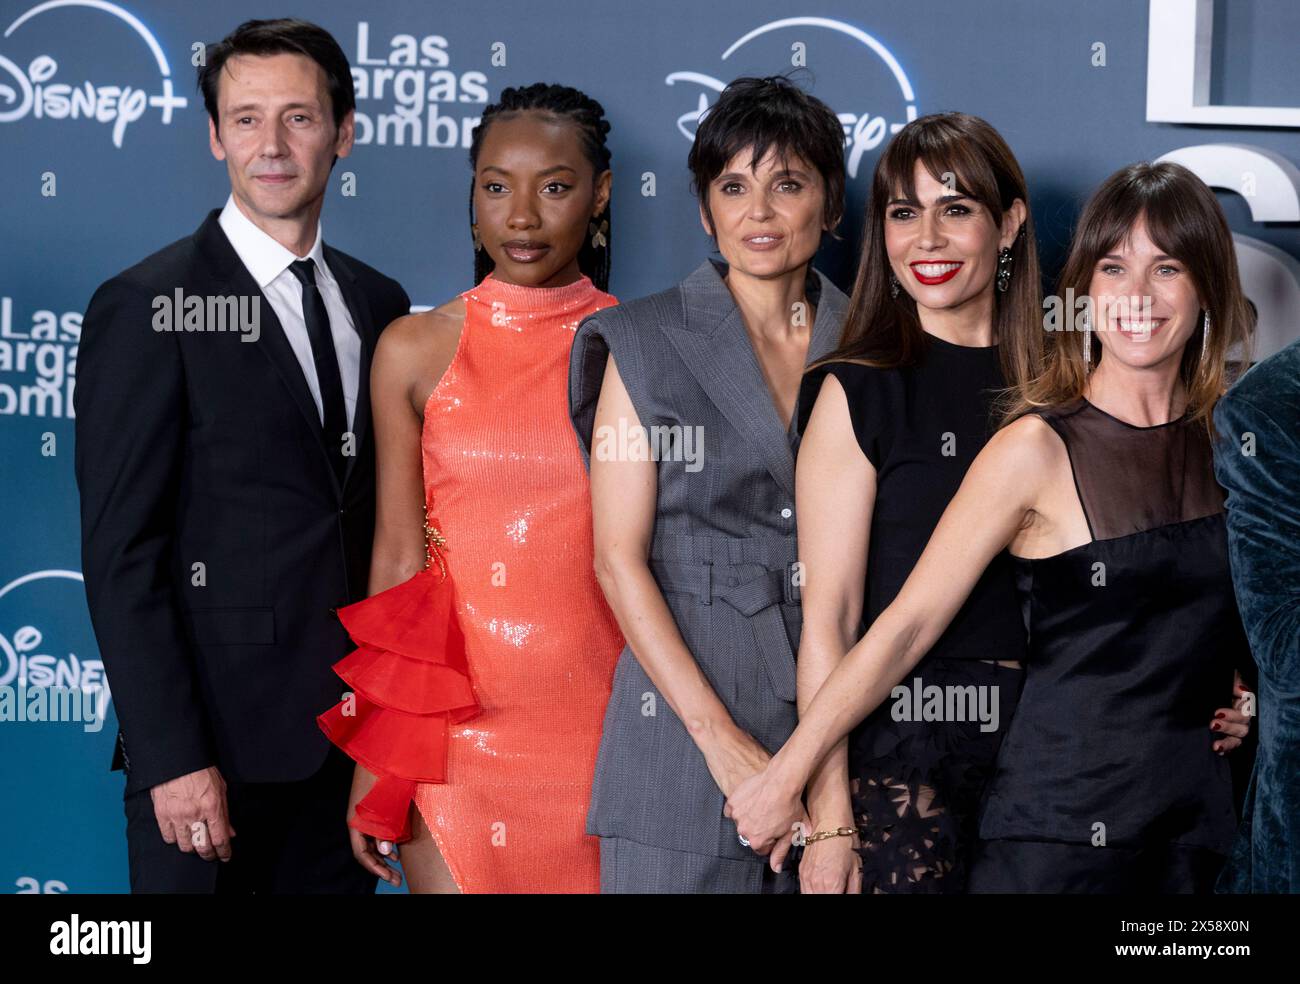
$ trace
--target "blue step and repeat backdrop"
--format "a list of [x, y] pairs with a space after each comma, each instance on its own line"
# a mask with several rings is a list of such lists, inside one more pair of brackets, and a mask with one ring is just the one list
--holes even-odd
[[[1170, 156], [1190, 165], [1216, 189], [1236, 235], [1247, 288], [1261, 313], [1260, 356], [1300, 335], [1300, 86], [1296, 69], [1300, 6], [1293, 0], [916, 0], [752, 0], [703, 4], [695, 0], [461, 4], [423, 0], [204, 3], [155, 0], [2, 0], [0, 15], [0, 892], [118, 892], [127, 888], [121, 775], [108, 772], [116, 724], [109, 687], [87, 616], [80, 570], [71, 406], [82, 311], [100, 281], [190, 231], [227, 196], [226, 169], [209, 154], [206, 114], [195, 89], [194, 45], [219, 40], [243, 19], [300, 15], [334, 33], [352, 62], [358, 97], [356, 150], [336, 171], [323, 215], [326, 239], [400, 280], [418, 307], [436, 305], [471, 285], [472, 259], [466, 216], [469, 136], [482, 108], [507, 86], [542, 81], [574, 84], [602, 101], [611, 120], [614, 179], [612, 292], [626, 298], [663, 288], [689, 272], [710, 251], [690, 195], [685, 160], [696, 121], [730, 78], [792, 70], [840, 115], [845, 128], [850, 200], [844, 239], [818, 261], [842, 286], [850, 286], [866, 187], [881, 147], [909, 118], [959, 109], [985, 117], [1005, 135], [1027, 173], [1048, 276], [1059, 268], [1081, 200], [1108, 174], [1130, 161]], [[107, 720], [23, 721], [21, 688], [56, 686], [91, 695]], [[355, 195], [343, 194], [342, 173], [355, 175]]]

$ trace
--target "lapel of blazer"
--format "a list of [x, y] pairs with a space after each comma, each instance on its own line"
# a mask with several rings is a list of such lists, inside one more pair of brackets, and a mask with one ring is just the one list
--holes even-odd
[[[328, 464], [328, 454], [319, 413], [296, 356], [270, 303], [238, 256], [219, 224], [220, 209], [213, 209], [196, 234], [199, 249], [213, 274], [220, 295], [258, 296], [260, 309], [260, 338], [254, 345], [270, 360], [315, 437], [319, 449]], [[328, 470], [336, 492], [342, 495], [334, 470], [331, 466]]]
[[829, 354], [839, 346], [843, 333], [843, 323], [847, 310], [849, 298], [820, 271], [814, 270], [818, 283], [819, 297], [815, 303], [817, 308], [806, 364], [811, 364]]
[[354, 444], [354, 455], [348, 459], [345, 475], [345, 485], [351, 478], [364, 442], [369, 437], [370, 415], [369, 377], [372, 356], [377, 339], [377, 334], [366, 299], [357, 285], [355, 272], [344, 255], [326, 244], [322, 245], [329, 267], [340, 286], [341, 292], [352, 318], [353, 324], [361, 339], [359, 378], [353, 424]]
[[[722, 277], [725, 266], [708, 259], [679, 285], [685, 310], [682, 325], [665, 326], [665, 332], [688, 368], [715, 406], [761, 456], [768, 471], [792, 498], [794, 494], [794, 453], [789, 431], [783, 428], [739, 310]], [[817, 285], [816, 315], [811, 333], [807, 363], [827, 353], [837, 344], [844, 311], [844, 295], [819, 272], [811, 271]]]

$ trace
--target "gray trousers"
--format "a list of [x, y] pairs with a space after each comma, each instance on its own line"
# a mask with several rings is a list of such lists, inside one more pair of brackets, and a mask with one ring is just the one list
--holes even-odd
[[744, 861], [676, 851], [615, 837], [601, 837], [600, 842], [600, 890], [602, 894], [794, 894], [797, 890], [797, 877], [788, 857], [780, 873], [773, 872], [765, 860]]

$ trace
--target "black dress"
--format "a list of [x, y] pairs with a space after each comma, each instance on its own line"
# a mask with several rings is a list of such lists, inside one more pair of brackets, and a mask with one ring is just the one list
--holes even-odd
[[[1003, 552], [990, 565], [951, 624], [906, 681], [850, 734], [848, 749], [850, 789], [861, 845], [864, 893], [956, 893], [964, 891], [969, 855], [974, 843], [980, 797], [1014, 708], [1024, 672], [985, 661], [1024, 661], [1025, 639], [1009, 557]], [[922, 362], [910, 368], [884, 369], [839, 362], [820, 367], [806, 376], [799, 401], [801, 431], [827, 374], [834, 374], [845, 390], [857, 441], [876, 471], [876, 495], [871, 524], [863, 612], [863, 632], [894, 599], [915, 565], [968, 468], [993, 432], [992, 402], [1004, 384], [997, 347], [967, 347], [930, 336]]]
[[1213, 751], [1212, 715], [1231, 701], [1234, 668], [1246, 669], [1250, 658], [1233, 594], [1226, 544], [1224, 494], [1215, 481], [1206, 428], [1185, 418], [1153, 427], [1130, 426], [1082, 399], [1040, 415], [1064, 441], [1092, 541], [1043, 560], [1014, 559], [1031, 651], [1020, 706], [999, 756], [980, 826], [980, 841], [969, 887], [976, 892], [1209, 892], [1237, 825], [1228, 762]]

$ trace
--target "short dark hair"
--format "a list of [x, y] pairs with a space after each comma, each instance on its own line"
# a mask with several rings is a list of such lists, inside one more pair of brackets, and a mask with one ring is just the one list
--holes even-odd
[[282, 18], [271, 20], [251, 20], [244, 22], [220, 42], [206, 45], [205, 62], [198, 70], [198, 86], [202, 93], [205, 106], [214, 125], [218, 125], [218, 84], [221, 71], [228, 59], [237, 54], [262, 56], [284, 53], [304, 55], [317, 63], [325, 73], [334, 122], [337, 128], [346, 115], [355, 108], [355, 91], [349, 63], [342, 49], [331, 34], [317, 25], [301, 19]]
[[805, 160], [820, 173], [825, 184], [824, 223], [832, 231], [843, 216], [845, 183], [844, 136], [841, 122], [825, 103], [802, 90], [787, 76], [741, 77], [730, 83], [700, 122], [687, 162], [692, 175], [692, 190], [699, 199], [711, 228], [713, 221], [708, 199], [708, 188], [735, 155], [748, 147], [754, 147], [749, 169], [754, 169], [772, 147], [780, 158], [794, 153]]

